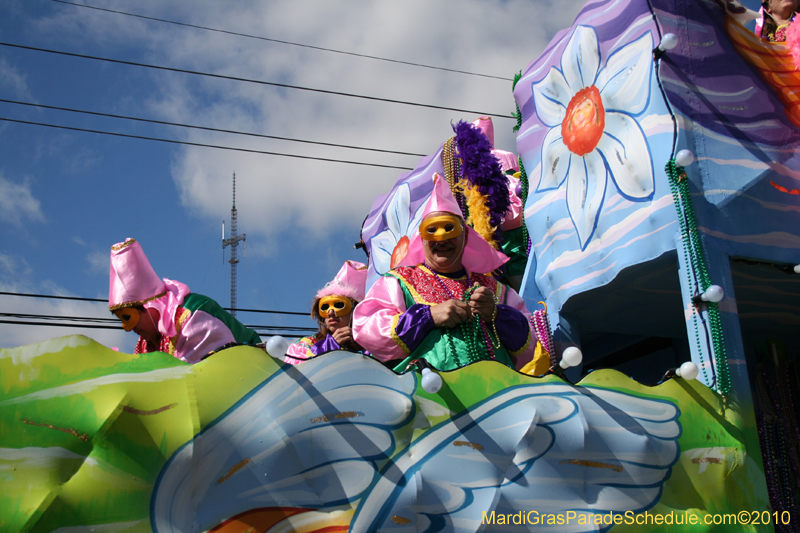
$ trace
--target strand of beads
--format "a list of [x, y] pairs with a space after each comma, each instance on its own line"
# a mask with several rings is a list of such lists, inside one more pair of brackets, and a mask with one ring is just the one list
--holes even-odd
[[[474, 343], [470, 343], [470, 341], [466, 335], [464, 335], [464, 339], [467, 346], [467, 355], [468, 361], [464, 363], [455, 346], [452, 335], [446, 335], [447, 337], [449, 347], [453, 358], [456, 362], [457, 366], [461, 367], [478, 360], [475, 351]], [[457, 299], [453, 293], [446, 285], [435, 270], [426, 264], [424, 266], [429, 270], [442, 288], [448, 295], [450, 299]], [[468, 274], [467, 279], [468, 288], [470, 285], [470, 277]], [[462, 329], [462, 335], [464, 332], [463, 327]]]
[[[783, 369], [779, 371], [769, 363], [760, 364], [756, 377], [756, 412], [757, 428], [762, 454], [762, 459], [769, 497], [772, 510], [782, 516], [784, 512], [796, 517], [798, 510], [796, 494], [798, 478], [790, 463], [791, 452], [796, 452], [797, 443], [792, 444], [790, 426], [798, 422], [787, 417], [785, 400], [776, 389], [780, 389], [783, 381], [788, 381], [793, 373]], [[795, 521], [787, 525], [778, 520], [775, 524], [775, 532], [800, 531]], [[794, 386], [798, 381], [794, 379]], [[771, 386], [767, 387], [767, 381]]]
[[542, 301], [537, 303], [544, 305], [544, 309], [538, 309], [531, 314], [530, 320], [532, 327], [537, 339], [548, 353], [551, 361], [551, 366], [555, 366], [558, 362], [554, 348], [554, 344], [550, 327], [546, 304]]
[[491, 339], [491, 335], [490, 335], [485, 323], [482, 323], [483, 333], [484, 331], [484, 336], [488, 343], [489, 343], [497, 349], [501, 349], [501, 342], [497, 328], [496, 324], [498, 313], [498, 307], [495, 301], [495, 304], [491, 321], [492, 328], [496, 341], [496, 345]]
[[[459, 367], [487, 358], [496, 359], [492, 344], [491, 338], [479, 315], [475, 314], [471, 319], [460, 324], [462, 336], [467, 348], [467, 359], [466, 364], [457, 351], [451, 335], [447, 335], [448, 343], [453, 357]], [[468, 303], [472, 295], [480, 286], [472, 282], [471, 276], [467, 275], [467, 288], [460, 299]], [[453, 293], [446, 285], [435, 270], [426, 264], [424, 266], [431, 272], [438, 283], [451, 299], [457, 299]], [[500, 339], [495, 328], [495, 334], [497, 338], [497, 348], [501, 347]], [[483, 337], [485, 352], [481, 349], [481, 336]]]
[[[788, 390], [796, 390], [790, 385], [790, 380], [793, 373], [785, 366], [781, 364], [781, 368], [773, 368], [773, 382], [776, 386], [770, 388], [776, 412], [781, 412], [781, 419], [774, 424], [774, 429], [778, 446], [776, 451], [779, 495], [780, 499], [779, 504], [782, 509], [787, 511], [793, 516], [797, 516], [798, 510], [796, 491], [798, 487], [798, 474], [796, 462], [798, 442], [792, 438], [796, 433], [797, 421], [795, 417], [791, 394], [784, 394]], [[776, 531], [795, 531], [799, 529], [796, 522], [789, 528], [780, 528], [776, 527]]]
[[[776, 372], [776, 385], [777, 395], [784, 418], [784, 427], [788, 442], [800, 443], [800, 437], [798, 430], [796, 412], [792, 390], [797, 390], [792, 388], [791, 381], [794, 374], [789, 368], [784, 368], [782, 372]], [[791, 469], [794, 474], [795, 478], [800, 477], [800, 457], [798, 454], [798, 445], [789, 446], [788, 458], [790, 462]]]
[[[520, 171], [521, 195], [521, 199], [524, 210], [529, 190], [529, 182], [521, 157], [518, 157], [518, 164]], [[529, 236], [526, 223], [523, 216], [522, 225], [523, 239], [523, 243], [525, 243], [526, 249], [526, 255], [530, 256], [531, 247], [532, 243]]]
[[[711, 281], [703, 248], [690, 195], [688, 179], [678, 181], [678, 186], [682, 196], [685, 200], [683, 205], [686, 216], [686, 221], [691, 240], [692, 260], [692, 266], [695, 271], [699, 271], [699, 278], [701, 283], [700, 292], [704, 292], [711, 285]], [[716, 370], [716, 386], [718, 391], [723, 394], [730, 392], [730, 375], [718, 304], [713, 302], [708, 302], [707, 309], [711, 330]]]
[[[691, 274], [695, 273], [700, 292], [704, 292], [711, 284], [706, 261], [690, 194], [688, 181], [684, 169], [672, 159], [667, 162], [665, 169], [668, 176], [671, 190], [679, 221], [685, 263], [691, 267], [691, 271], [687, 268], [688, 287], [694, 286]], [[730, 373], [718, 305], [709, 301], [707, 308], [712, 337], [713, 355], [716, 372], [714, 386], [722, 395], [730, 393], [731, 384]], [[699, 328], [697, 322], [698, 311], [693, 307], [692, 314], [698, 355], [701, 359], [701, 366], [706, 383], [708, 383], [706, 367], [703, 363]]]
[[468, 211], [467, 202], [460, 183], [462, 179], [461, 163], [457, 153], [456, 138], [452, 137], [444, 143], [442, 154], [442, 160], [445, 173], [445, 179], [448, 183], [454, 197], [457, 201], [461, 210], [464, 219], [468, 219]]
[[755, 396], [757, 408], [756, 418], [757, 422], [757, 428], [762, 454], [762, 461], [768, 492], [769, 499], [773, 508], [777, 508], [779, 498], [776, 485], [775, 474], [775, 461], [773, 455], [774, 451], [772, 443], [772, 421], [775, 417], [774, 413], [769, 412], [770, 404], [766, 390], [764, 375], [760, 371], [756, 377], [756, 387]]
[[[468, 356], [468, 364], [485, 358], [480, 352], [480, 336], [482, 332], [487, 354], [491, 359], [495, 359], [495, 355], [492, 349], [491, 343], [485, 328], [482, 328], [480, 315], [474, 314], [471, 320], [463, 322], [460, 325], [463, 337], [467, 346]], [[469, 302], [472, 295], [479, 286], [477, 285], [471, 285], [463, 294], [462, 301]]]

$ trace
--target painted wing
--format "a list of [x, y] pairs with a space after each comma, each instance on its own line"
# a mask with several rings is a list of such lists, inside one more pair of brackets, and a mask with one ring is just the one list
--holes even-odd
[[153, 530], [159, 533], [184, 533], [190, 531], [205, 531], [242, 512], [265, 507], [301, 507], [318, 509], [346, 504], [360, 498], [373, 481], [376, 472], [395, 451], [395, 431], [399, 431], [414, 418], [416, 410], [412, 397], [415, 385], [415, 377], [400, 378], [380, 365], [356, 364], [363, 356], [338, 351], [294, 367], [289, 365], [266, 381], [172, 456], [162, 472], [154, 491], [151, 517]]
[[[504, 525], [482, 526], [483, 514], [498, 516], [533, 511], [543, 514], [575, 512], [570, 524], [552, 525], [528, 524], [529, 530], [566, 532], [601, 531], [611, 526], [579, 524], [579, 516], [589, 518], [602, 513], [645, 510], [655, 504], [679, 454], [677, 439], [681, 433], [678, 408], [672, 403], [601, 389], [550, 384], [516, 386], [496, 395], [431, 430], [383, 468], [377, 481], [356, 511], [351, 532], [386, 531], [455, 531], [504, 530]], [[509, 530], [520, 531], [521, 525], [511, 525]]]

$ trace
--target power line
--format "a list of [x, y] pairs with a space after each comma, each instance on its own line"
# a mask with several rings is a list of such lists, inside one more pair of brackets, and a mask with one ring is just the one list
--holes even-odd
[[120, 326], [105, 325], [97, 324], [88, 324], [80, 325], [67, 323], [65, 324], [45, 322], [26, 321], [16, 320], [8, 320], [0, 319], [0, 324], [28, 325], [33, 326], [59, 327], [72, 328], [108, 329], [119, 329]]
[[104, 299], [96, 299], [80, 297], [63, 296], [51, 295], [46, 295], [25, 293], [21, 293], [7, 292], [0, 291], [0, 295], [16, 296], [23, 297], [29, 297], [42, 298], [55, 299], [74, 300], [79, 301], [102, 302], [108, 302]]
[[[39, 322], [28, 320], [6, 320], [0, 318], [0, 324], [27, 325], [36, 326], [72, 328], [87, 329], [120, 329], [120, 325], [91, 324], [65, 323]], [[282, 334], [289, 337], [293, 337], [297, 333], [312, 332], [316, 332], [317, 328], [292, 328], [280, 326], [251, 326], [249, 325], [245, 327], [274, 335]]]
[[[47, 321], [62, 320], [70, 322], [81, 322], [93, 324], [103, 324], [107, 326], [111, 329], [117, 329], [121, 326], [118, 318], [105, 318], [63, 315], [49, 315], [37, 314], [15, 313], [0, 313], [0, 317], [8, 319], [10, 318], [28, 320], [43, 320]], [[303, 332], [312, 331], [316, 332], [317, 328], [311, 327], [289, 326], [255, 325], [246, 325], [247, 328], [260, 329], [279, 329], [287, 331], [298, 331]], [[78, 325], [72, 325], [60, 324], [59, 327], [98, 327], [84, 324]], [[51, 321], [39, 325], [52, 325]]]
[[165, 23], [237, 36], [294, 46], [341, 54], [401, 64], [437, 70], [507, 81], [512, 81], [512, 78], [508, 78], [441, 67], [380, 57], [303, 44], [230, 31], [196, 25], [152, 17], [114, 10], [83, 4], [79, 4], [62, 0], [52, 0], [59, 3], [87, 8], [128, 16]]
[[279, 152], [275, 152], [243, 148], [182, 141], [137, 135], [66, 126], [0, 117], [0, 120], [4, 121], [31, 125], [35, 125], [75, 131], [88, 132], [113, 136], [146, 140], [200, 147], [214, 148], [219, 149], [243, 152], [311, 160], [340, 163], [364, 166], [403, 170], [414, 170], [410, 167], [406, 167], [337, 159], [298, 155]]
[[[50, 295], [27, 293], [20, 293], [0, 291], [0, 295], [24, 297], [37, 298], [72, 300], [77, 301], [100, 302], [107, 303], [107, 299], [101, 299], [81, 297]], [[294, 312], [256, 309], [247, 309], [237, 308], [237, 311], [259, 313], [293, 315], [309, 317], [309, 312]]]
[[[16, 313], [0, 313], [0, 323], [4, 323], [58, 327], [88, 328], [103, 329], [118, 329], [121, 327], [118, 318], [104, 318], [64, 315], [51, 315]], [[316, 332], [318, 328], [310, 327], [288, 326], [256, 325], [245, 325], [245, 327], [257, 330], [276, 330], [296, 332]], [[67, 321], [59, 323], [53, 323], [58, 320]], [[36, 320], [41, 320], [45, 322], [32, 322]], [[18, 319], [12, 321], [6, 319]]]
[[80, 321], [107, 324], [114, 324], [119, 325], [119, 319], [115, 318], [110, 318], [86, 317], [80, 316], [58, 315], [29, 314], [21, 313], [0, 313], [0, 317], [11, 318], [29, 319], [50, 320], [59, 320]]
[[421, 154], [373, 148], [349, 145], [330, 143], [262, 134], [222, 129], [164, 121], [91, 111], [18, 101], [0, 98], [0, 102], [77, 113], [136, 121], [157, 124], [181, 127], [224, 133], [287, 141], [333, 147], [377, 152], [390, 154], [420, 157], [424, 157], [428, 154]]
[[452, 111], [481, 116], [493, 116], [498, 118], [515, 119], [511, 116], [497, 113], [491, 113], [406, 101], [327, 90], [260, 80], [215, 74], [176, 68], [101, 57], [28, 46], [4, 42], [0, 42], [0, 45], [10, 47], [73, 57], [95, 60], [167, 71], [203, 76], [222, 79], [306, 91], [332, 95], [343, 96], [368, 100], [442, 110]]

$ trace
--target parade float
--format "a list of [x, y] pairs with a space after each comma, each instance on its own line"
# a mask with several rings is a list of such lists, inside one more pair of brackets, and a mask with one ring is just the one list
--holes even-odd
[[[488, 360], [426, 377], [412, 370], [399, 375], [369, 357], [340, 350], [291, 366], [252, 347], [233, 347], [192, 366], [160, 352], [141, 355], [122, 354], [79, 335], [0, 351], [0, 531], [282, 532], [463, 531], [788, 531], [797, 528], [796, 487], [798, 427], [792, 394], [798, 381], [795, 360], [800, 345], [800, 274], [800, 166], [791, 85], [775, 86], [753, 58], [787, 57], [780, 44], [758, 50], [735, 18], [739, 6], [730, 2], [667, 0], [593, 1], [515, 81], [520, 198], [524, 207], [525, 273], [520, 291], [538, 318], [539, 339], [557, 367], [568, 347], [580, 347], [584, 361], [568, 370], [534, 376]], [[456, 134], [376, 200], [361, 232], [373, 282], [402, 255], [432, 188], [431, 174], [467, 179]], [[689, 379], [689, 360], [700, 370], [696, 380]]]

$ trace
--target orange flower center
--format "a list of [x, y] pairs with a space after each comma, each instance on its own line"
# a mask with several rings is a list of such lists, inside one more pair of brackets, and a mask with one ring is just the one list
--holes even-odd
[[579, 91], [571, 100], [568, 105], [565, 117], [562, 122], [562, 132], [563, 142], [572, 153], [582, 156], [594, 150], [602, 136], [605, 123], [605, 113], [599, 91], [595, 86], [589, 86]]
[[394, 269], [405, 257], [407, 255], [410, 242], [409, 237], [403, 235], [396, 245], [391, 255], [390, 269]]

